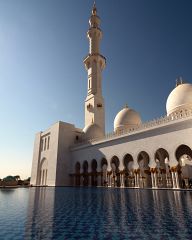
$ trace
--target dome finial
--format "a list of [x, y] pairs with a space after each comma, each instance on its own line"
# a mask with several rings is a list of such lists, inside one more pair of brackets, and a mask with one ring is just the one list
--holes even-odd
[[128, 108], [128, 104], [126, 103], [124, 108]]
[[183, 80], [182, 76], [178, 76], [180, 77], [176, 78], [176, 87], [184, 83]]
[[96, 3], [95, 0], [93, 6], [92, 11], [92, 15], [97, 15], [97, 12]]

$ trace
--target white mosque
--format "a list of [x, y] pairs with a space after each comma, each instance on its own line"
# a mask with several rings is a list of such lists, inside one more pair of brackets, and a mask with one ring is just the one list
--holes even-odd
[[95, 186], [118, 187], [145, 188], [191, 188], [192, 182], [192, 84], [185, 83], [180, 78], [175, 87], [168, 97], [166, 105], [167, 115], [158, 119], [143, 123], [138, 112], [126, 106], [116, 115], [114, 122], [114, 132], [107, 134], [105, 132], [105, 110], [104, 99], [102, 95], [102, 71], [105, 67], [106, 63], [105, 57], [100, 54], [99, 46], [102, 36], [102, 32], [100, 28], [100, 19], [97, 14], [97, 10], [94, 4], [89, 22], [90, 27], [87, 33], [89, 41], [89, 53], [84, 60], [85, 67], [88, 73], [88, 85], [87, 96], [85, 100], [85, 125], [84, 129], [76, 128], [73, 124], [60, 121], [51, 126], [46, 131], [37, 133], [35, 138], [31, 178], [31, 184], [34, 186]]

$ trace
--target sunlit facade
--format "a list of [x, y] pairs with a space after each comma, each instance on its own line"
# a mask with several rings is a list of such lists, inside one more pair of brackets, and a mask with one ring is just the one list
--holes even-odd
[[94, 186], [117, 187], [146, 188], [190, 188], [192, 184], [192, 114], [192, 84], [187, 83], [183, 83], [182, 79], [178, 79], [176, 86], [167, 98], [166, 108], [167, 112], [167, 116], [147, 122], [142, 122], [140, 114], [126, 105], [116, 116], [114, 122], [114, 132], [107, 134], [105, 132], [105, 108], [104, 99], [102, 93], [102, 72], [106, 65], [106, 59], [100, 52], [99, 44], [102, 38], [102, 32], [100, 28], [100, 19], [97, 14], [96, 6], [94, 4], [89, 22], [90, 26], [87, 35], [89, 42], [89, 52], [84, 61], [85, 67], [88, 73], [87, 96], [85, 100], [85, 125], [84, 129], [77, 128], [73, 124], [62, 122], [57, 122], [44, 132], [40, 132], [36, 134], [34, 149], [31, 179], [31, 184], [35, 186]]

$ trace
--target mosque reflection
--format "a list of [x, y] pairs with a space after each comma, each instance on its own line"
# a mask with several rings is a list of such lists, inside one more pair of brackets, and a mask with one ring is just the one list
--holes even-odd
[[104, 188], [52, 188], [41, 187], [37, 188], [31, 188], [29, 197], [28, 210], [28, 216], [25, 229], [25, 239], [73, 239], [93, 239], [97, 234], [101, 234], [95, 239], [101, 239], [105, 237], [112, 239], [120, 234], [122, 240], [127, 234], [132, 237], [152, 237], [156, 236], [161, 238], [174, 236], [179, 238], [183, 234], [189, 235], [191, 230], [188, 226], [192, 221], [191, 217], [192, 215], [191, 205], [192, 201], [192, 192], [182, 191], [152, 190], [130, 189], [120, 189], [116, 188], [112, 189]]
[[52, 238], [53, 220], [54, 212], [55, 192], [51, 189], [44, 187], [40, 187], [42, 188], [32, 188], [30, 189], [28, 205], [28, 213], [26, 225], [25, 230], [25, 239], [44, 239], [45, 237], [49, 239], [53, 239]]

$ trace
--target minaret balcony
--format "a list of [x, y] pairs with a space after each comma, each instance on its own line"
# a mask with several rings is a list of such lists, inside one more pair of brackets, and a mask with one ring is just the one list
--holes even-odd
[[86, 69], [87, 71], [91, 66], [93, 61], [99, 62], [102, 70], [105, 68], [106, 62], [106, 58], [102, 55], [98, 53], [91, 53], [93, 54], [89, 54], [85, 57], [83, 62], [84, 62]]
[[100, 103], [98, 103], [97, 106], [97, 108], [102, 108], [102, 104]]
[[89, 38], [93, 38], [94, 34], [95, 35], [99, 38], [100, 41], [102, 37], [102, 32], [100, 28], [98, 27], [93, 27], [89, 28], [89, 30], [87, 32], [87, 37]]

